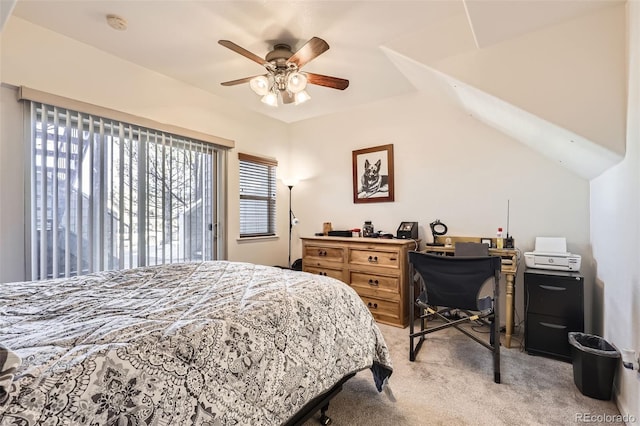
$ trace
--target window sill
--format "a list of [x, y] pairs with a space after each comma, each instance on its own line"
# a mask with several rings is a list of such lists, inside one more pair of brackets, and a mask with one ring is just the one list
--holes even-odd
[[239, 237], [235, 240], [239, 243], [246, 243], [257, 242], [273, 240], [278, 240], [280, 236], [276, 235], [272, 235], [274, 236], [269, 236], [247, 237], [243, 237], [241, 238]]

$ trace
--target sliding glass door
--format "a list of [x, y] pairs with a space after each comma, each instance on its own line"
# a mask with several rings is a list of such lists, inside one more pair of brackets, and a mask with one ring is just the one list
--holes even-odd
[[226, 152], [211, 144], [78, 112], [32, 102], [30, 122], [31, 145], [30, 230], [32, 279], [73, 276], [91, 272], [177, 262], [218, 259], [220, 244], [215, 231], [220, 224], [221, 173]]

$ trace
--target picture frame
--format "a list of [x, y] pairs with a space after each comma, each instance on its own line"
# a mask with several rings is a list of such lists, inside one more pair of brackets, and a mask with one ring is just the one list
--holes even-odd
[[394, 202], [394, 167], [393, 144], [388, 144], [374, 147], [356, 150], [352, 151], [353, 183], [353, 203]]
[[483, 244], [486, 244], [490, 247], [488, 248], [492, 248], [492, 239], [490, 238], [481, 238], [481, 241], [479, 241]]

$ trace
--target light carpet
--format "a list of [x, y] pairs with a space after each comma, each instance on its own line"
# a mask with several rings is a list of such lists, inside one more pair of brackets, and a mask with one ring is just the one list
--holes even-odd
[[[454, 329], [429, 334], [414, 363], [408, 361], [409, 347], [408, 330], [381, 324], [380, 328], [390, 349], [394, 370], [389, 382], [397, 402], [392, 402], [385, 393], [377, 393], [370, 370], [360, 372], [345, 384], [342, 391], [331, 402], [327, 414], [335, 425], [566, 425], [587, 422], [593, 424], [625, 424], [619, 419], [620, 414], [614, 402], [594, 399], [583, 395], [574, 384], [572, 363], [544, 357], [529, 355], [520, 348], [520, 341], [512, 341], [512, 349], [501, 349], [501, 385], [493, 382], [492, 354], [486, 349]], [[303, 426], [318, 425], [318, 413]]]

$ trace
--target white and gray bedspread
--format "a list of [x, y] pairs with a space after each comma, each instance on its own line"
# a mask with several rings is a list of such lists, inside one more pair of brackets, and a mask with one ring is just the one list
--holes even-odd
[[366, 306], [348, 285], [327, 277], [245, 263], [216, 261], [168, 265], [97, 273], [68, 279], [0, 284], [0, 342], [22, 358], [4, 402], [0, 402], [0, 425], [193, 425], [277, 425], [286, 422], [310, 400], [328, 390], [348, 374], [371, 368], [378, 391], [392, 368], [387, 346]]

